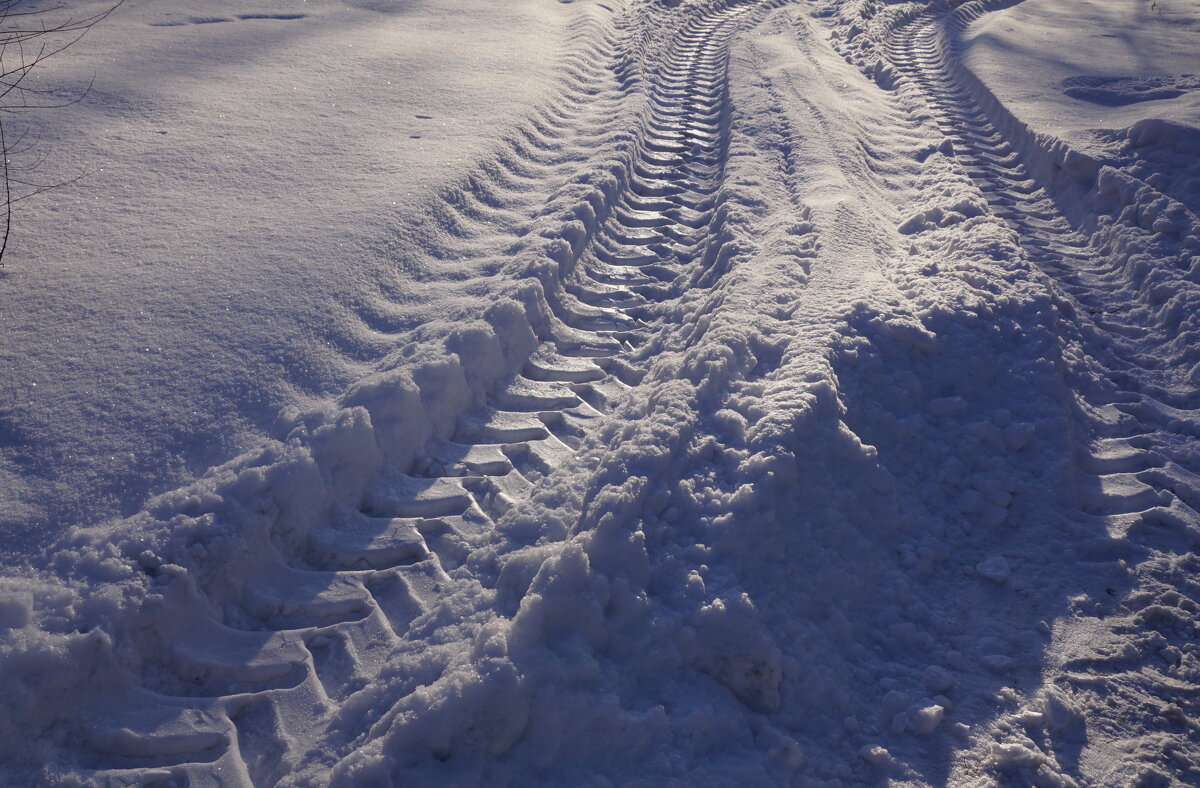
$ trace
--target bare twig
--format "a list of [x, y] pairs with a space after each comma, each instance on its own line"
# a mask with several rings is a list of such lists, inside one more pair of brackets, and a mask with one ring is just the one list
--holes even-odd
[[3, 267], [3, 259], [11, 232], [12, 206], [11, 186], [9, 170], [9, 150], [6, 142], [3, 123], [0, 121], [0, 159], [3, 159], [2, 175], [3, 179], [5, 216], [5, 223], [2, 240], [0, 238], [0, 267]]
[[11, 235], [13, 204], [53, 189], [76, 182], [88, 173], [66, 180], [43, 183], [15, 176], [14, 172], [35, 171], [47, 158], [44, 152], [34, 162], [21, 165], [14, 164], [12, 157], [28, 153], [38, 142], [37, 136], [28, 141], [28, 132], [22, 131], [10, 145], [4, 117], [30, 111], [63, 108], [83, 100], [91, 90], [92, 82], [76, 95], [55, 100], [60, 91], [36, 87], [26, 82], [30, 75], [48, 59], [63, 52], [80, 41], [91, 28], [108, 17], [125, 0], [118, 0], [104, 10], [79, 17], [64, 11], [66, 6], [26, 9], [29, 0], [0, 0], [0, 161], [0, 174], [4, 219], [0, 247], [0, 269], [4, 264], [4, 255]]

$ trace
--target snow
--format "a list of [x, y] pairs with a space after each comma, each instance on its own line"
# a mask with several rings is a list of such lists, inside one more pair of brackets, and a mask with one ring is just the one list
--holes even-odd
[[1012, 112], [1035, 129], [1069, 141], [1075, 147], [1086, 150], [1092, 130], [1125, 128], [1148, 118], [1193, 126], [1200, 111], [1195, 50], [1198, 21], [1187, 4], [1173, 0], [1151, 3], [1109, 3], [1082, 0], [1067, 7], [1053, 0], [1027, 0], [988, 14], [970, 28], [963, 60]]
[[[4, 351], [11, 385], [47, 390], [7, 406], [26, 443], [5, 448], [11, 566], [0, 579], [0, 781], [39, 784], [405, 785], [410, 784], [1193, 785], [1200, 770], [1191, 696], [1200, 682], [1196, 637], [1200, 472], [1197, 368], [1196, 89], [1186, 78], [1200, 20], [1168, 0], [1158, 12], [1058, 0], [918, 4], [844, 0], [805, 3], [710, 0], [441, 5], [401, 4], [292, 6], [130, 6], [57, 66], [67, 81], [103, 65], [95, 92], [58, 127], [65, 168], [115, 157], [110, 181], [56, 194], [20, 215], [31, 229], [72, 217], [77, 236], [27, 230], [0, 281], [28, 305]], [[127, 367], [140, 336], [159, 343], [158, 367]], [[119, 451], [147, 458], [140, 477], [106, 459]], [[133, 134], [156, 106], [168, 135]], [[139, 302], [158, 328], [116, 321]], [[174, 444], [160, 437], [195, 410]], [[1121, 42], [1111, 57], [1098, 51], [1096, 36]]]
[[1003, 583], [1010, 577], [1011, 570], [1006, 560], [1000, 556], [992, 556], [976, 565], [976, 571], [983, 577], [996, 583]]
[[[441, 230], [409, 220], [430, 195], [462, 178], [472, 161], [494, 146], [495, 118], [512, 118], [552, 84], [564, 16], [541, 2], [480, 3], [464, 14], [460, 3], [263, 2], [244, 7], [226, 2], [130, 2], [61, 57], [49, 59], [37, 82], [75, 96], [93, 83], [82, 103], [32, 117], [49, 158], [37, 175], [47, 181], [89, 173], [82, 183], [18, 205], [15, 231], [0, 283], [5, 303], [1, 353], [5, 425], [0, 450], [0, 520], [5, 552], [15, 560], [47, 546], [69, 527], [134, 514], [147, 500], [260, 443], [284, 405], [337, 395], [391, 348], [390, 335], [448, 312], [471, 296], [457, 291], [451, 304], [421, 279]], [[81, 15], [105, 5], [76, 4]]]

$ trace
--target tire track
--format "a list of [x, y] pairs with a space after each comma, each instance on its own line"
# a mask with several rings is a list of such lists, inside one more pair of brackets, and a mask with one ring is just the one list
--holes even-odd
[[[527, 270], [541, 283], [538, 343], [519, 372], [491, 389], [481, 406], [460, 414], [452, 437], [433, 443], [407, 466], [392, 464], [357, 501], [347, 500], [330, 520], [303, 534], [271, 533], [271, 545], [247, 546], [247, 554], [272, 556], [230, 568], [226, 586], [200, 578], [161, 602], [160, 615], [179, 623], [148, 629], [140, 645], [138, 686], [121, 688], [138, 701], [118, 703], [89, 728], [90, 777], [103, 785], [174, 779], [192, 785], [273, 785], [286, 778], [292, 764], [322, 738], [331, 716], [378, 673], [421, 618], [435, 616], [449, 588], [480, 582], [467, 562], [472, 551], [486, 543], [500, 518], [548, 476], [565, 467], [614, 405], [639, 383], [653, 354], [649, 340], [669, 316], [670, 301], [690, 288], [711, 285], [723, 262], [722, 187], [728, 142], [725, 72], [728, 41], [757, 3], [717, 2], [675, 13], [684, 18], [661, 61], [635, 69], [622, 54], [607, 69], [605, 46], [589, 43], [568, 69], [573, 85], [561, 106], [536, 112], [496, 157], [441, 199], [434, 217], [457, 242], [454, 254], [490, 255], [508, 246], [499, 239], [533, 237], [539, 222], [566, 219], [561, 230], [544, 245], [549, 264], [538, 262]], [[535, 201], [539, 183], [559, 181], [607, 156], [609, 177], [564, 212], [557, 206], [577, 193], [570, 182], [526, 228], [515, 218]], [[609, 114], [640, 87], [646, 94], [636, 125], [625, 137], [597, 118]], [[587, 146], [616, 142], [616, 148], [588, 156]], [[602, 43], [615, 46], [621, 38], [611, 32]]]
[[[1082, 512], [1103, 519], [1116, 549], [1137, 563], [1135, 587], [1110, 610], [1106, 600], [1076, 606], [1068, 643], [1056, 655], [1046, 683], [1097, 708], [1119, 696], [1122, 707], [1158, 710], [1132, 721], [1121, 714], [1089, 721], [1089, 736], [1104, 741], [1137, 741], [1154, 751], [1150, 757], [1176, 768], [1196, 747], [1174, 720], [1198, 711], [1194, 698], [1200, 689], [1191, 620], [1200, 607], [1194, 551], [1200, 542], [1200, 463], [1194, 439], [1200, 434], [1200, 411], [1195, 393], [1195, 354], [1187, 350], [1188, 336], [1164, 302], [1169, 292], [1175, 309], [1198, 302], [1188, 271], [1188, 250], [1195, 240], [1195, 219], [1131, 176], [1098, 165], [1027, 131], [957, 60], [957, 36], [985, 11], [1013, 4], [974, 2], [952, 10], [942, 4], [899, 22], [886, 43], [890, 62], [924, 98], [960, 164], [982, 191], [991, 210], [1013, 229], [1025, 254], [1045, 275], [1060, 312], [1061, 339], [1072, 367], [1068, 371], [1079, 429], [1075, 457]], [[900, 231], [916, 234], [926, 229], [919, 220], [902, 226]], [[1168, 261], [1151, 272], [1143, 262], [1150, 258]], [[1170, 745], [1154, 744], [1150, 733], [1167, 735]], [[1064, 745], [1050, 737], [1043, 747], [1057, 751]], [[1000, 726], [1025, 731], [1019, 720]]]

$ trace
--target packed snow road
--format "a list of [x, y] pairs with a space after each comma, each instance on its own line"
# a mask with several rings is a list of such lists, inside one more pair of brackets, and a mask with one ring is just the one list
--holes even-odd
[[964, 64], [972, 25], [1017, 4], [724, 0], [657, 2], [575, 2], [557, 89], [504, 132], [495, 150], [427, 206], [428, 285], [485, 294], [491, 306], [393, 335], [394, 352], [334, 401], [281, 414], [272, 440], [122, 520], [70, 532], [43, 561], [2, 580], [2, 778], [14, 784], [179, 785], [637, 784], [760, 785], [1193, 785], [1200, 777], [1200, 561], [1200, 396], [1197, 391], [1200, 226], [1187, 190], [1156, 188], [1144, 165], [1161, 153], [1200, 179], [1195, 128], [1149, 119], [1110, 134], [1147, 154], [1105, 158], [1033, 129]]

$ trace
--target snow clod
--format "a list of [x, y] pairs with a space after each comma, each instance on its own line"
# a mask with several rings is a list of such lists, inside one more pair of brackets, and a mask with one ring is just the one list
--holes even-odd
[[919, 735], [928, 735], [936, 729], [944, 717], [945, 710], [941, 705], [931, 704], [915, 711], [910, 716], [910, 724], [913, 732]]
[[1011, 570], [1009, 564], [1003, 557], [997, 556], [993, 556], [977, 564], [975, 568], [979, 575], [996, 583], [1004, 583], [1011, 576]]
[[866, 745], [859, 750], [859, 755], [864, 761], [873, 766], [881, 768], [887, 768], [895, 765], [895, 759], [886, 748], [878, 745]]
[[923, 674], [922, 681], [925, 687], [932, 692], [942, 692], [948, 690], [954, 686], [955, 682], [954, 676], [947, 670], [939, 666], [932, 665], [927, 667]]

